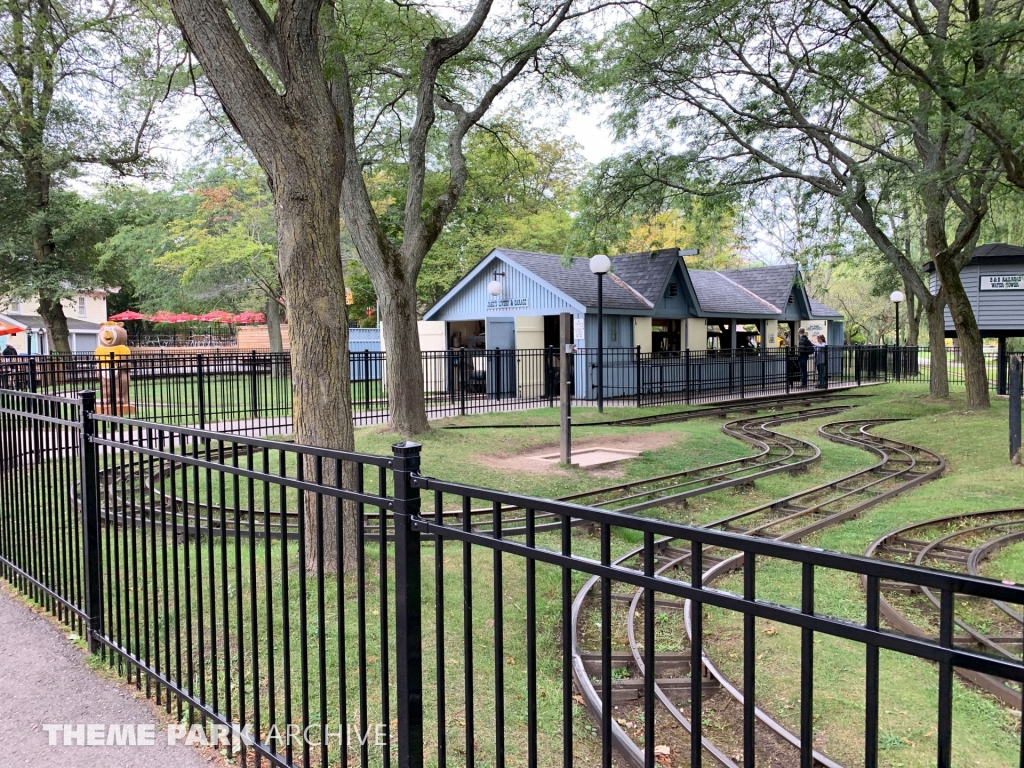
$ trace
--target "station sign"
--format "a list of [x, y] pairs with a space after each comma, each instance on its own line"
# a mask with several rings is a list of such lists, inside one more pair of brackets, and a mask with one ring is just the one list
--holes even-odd
[[1024, 290], [1024, 275], [1019, 274], [1015, 275], [984, 275], [980, 277], [980, 290], [985, 291], [1019, 291]]
[[488, 300], [485, 307], [487, 311], [505, 311], [524, 310], [528, 308], [528, 302], [527, 298], [512, 298], [508, 299], [496, 298]]

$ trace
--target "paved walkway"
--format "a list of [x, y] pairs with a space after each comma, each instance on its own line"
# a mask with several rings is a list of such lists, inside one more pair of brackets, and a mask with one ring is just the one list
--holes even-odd
[[[0, 585], [0, 764], [7, 768], [48, 768], [59, 765], [81, 768], [152, 768], [205, 768], [222, 765], [223, 761], [210, 750], [204, 754], [196, 748], [182, 744], [168, 746], [165, 727], [158, 723], [151, 703], [133, 698], [127, 687], [104, 677], [88, 668], [83, 652], [65, 636], [67, 630], [26, 607], [7, 585]], [[89, 746], [63, 745], [63, 734], [55, 734], [57, 746], [49, 746], [50, 737], [43, 724], [154, 725], [154, 746]]]

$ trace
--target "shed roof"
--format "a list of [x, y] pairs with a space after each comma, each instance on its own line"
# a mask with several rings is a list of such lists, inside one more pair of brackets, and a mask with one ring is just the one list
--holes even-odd
[[[971, 260], [966, 266], [974, 266], [989, 263], [1024, 263], [1024, 247], [1001, 243], [990, 243], [976, 247]], [[923, 269], [927, 272], [934, 272], [934, 264], [931, 260], [924, 264]]]
[[700, 307], [704, 312], [737, 316], [772, 316], [781, 314], [781, 309], [757, 295], [752, 291], [731, 279], [723, 273], [706, 270], [689, 270]]
[[[523, 267], [558, 290], [586, 306], [597, 306], [597, 281], [589, 267], [589, 260], [585, 258], [573, 258], [563, 267], [561, 256], [500, 248], [500, 253]], [[604, 283], [603, 294], [603, 304], [605, 308], [645, 311], [651, 308], [630, 291], [610, 279]]]

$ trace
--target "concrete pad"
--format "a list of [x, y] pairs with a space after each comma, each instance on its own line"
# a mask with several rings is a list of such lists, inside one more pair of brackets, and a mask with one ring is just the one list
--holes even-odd
[[[641, 452], [612, 448], [601, 447], [599, 446], [572, 452], [571, 464], [585, 468], [606, 465], [638, 457]], [[540, 455], [534, 459], [549, 463], [558, 463], [560, 459], [560, 453]]]

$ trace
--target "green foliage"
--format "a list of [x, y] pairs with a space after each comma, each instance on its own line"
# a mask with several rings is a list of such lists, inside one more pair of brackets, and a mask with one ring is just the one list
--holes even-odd
[[116, 209], [123, 224], [104, 245], [105, 262], [120, 270], [132, 288], [141, 309], [151, 311], [162, 310], [201, 313], [214, 309], [241, 310], [262, 310], [268, 298], [280, 298], [281, 290], [277, 272], [277, 243], [271, 198], [263, 175], [255, 164], [230, 157], [220, 163], [191, 170], [170, 191], [148, 192], [134, 188], [116, 187], [106, 190], [106, 200]]

